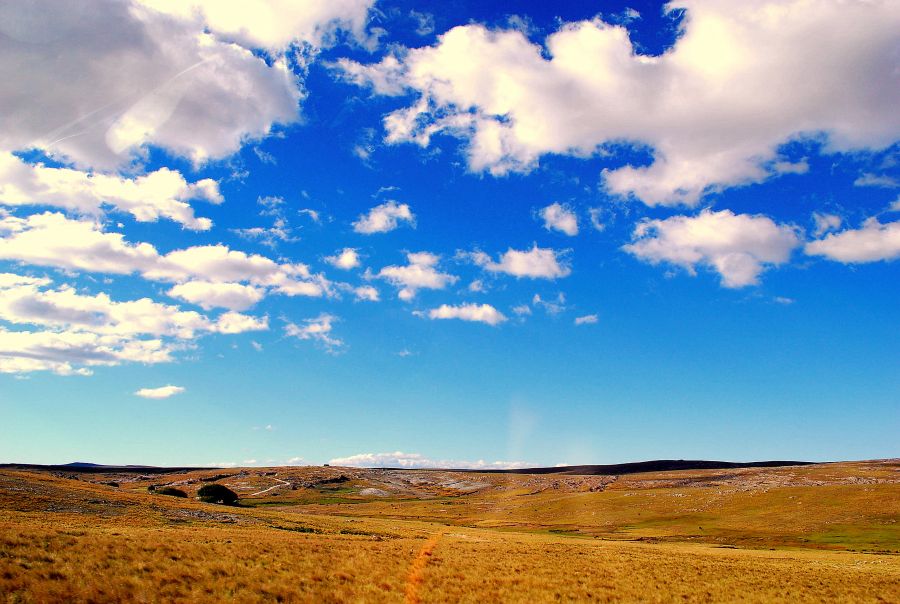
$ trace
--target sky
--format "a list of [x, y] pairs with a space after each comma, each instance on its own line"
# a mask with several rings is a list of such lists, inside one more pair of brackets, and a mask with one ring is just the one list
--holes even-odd
[[231, 4], [204, 0], [95, 0], [90, 3], [0, 2], [0, 462], [250, 466], [333, 464], [369, 466], [489, 468], [620, 462], [662, 458], [843, 460], [900, 457], [900, 5], [889, 0], [535, 2], [336, 0]]

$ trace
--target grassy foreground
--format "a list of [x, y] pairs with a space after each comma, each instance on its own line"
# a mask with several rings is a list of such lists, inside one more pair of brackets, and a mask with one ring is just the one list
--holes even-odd
[[[144, 476], [71, 475], [4, 470], [0, 475], [0, 602], [210, 601], [408, 602], [501, 601], [841, 601], [900, 602], [900, 488], [897, 463], [873, 462], [865, 464], [830, 464], [799, 468], [674, 472], [616, 477], [574, 477], [306, 468], [252, 469]], [[227, 507], [147, 493], [148, 485], [176, 484], [192, 495], [213, 477], [242, 495], [240, 507]]]

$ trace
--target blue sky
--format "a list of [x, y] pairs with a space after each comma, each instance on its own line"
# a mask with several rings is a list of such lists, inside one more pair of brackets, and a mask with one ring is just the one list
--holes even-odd
[[0, 461], [268, 465], [334, 462], [359, 465], [498, 467], [676, 458], [837, 460], [896, 456], [900, 413], [900, 284], [899, 10], [891, 2], [755, 2], [596, 3], [423, 3], [356, 0], [238, 9], [219, 3], [103, 2], [90, 9], [12, 6], [0, 23], [0, 274]]

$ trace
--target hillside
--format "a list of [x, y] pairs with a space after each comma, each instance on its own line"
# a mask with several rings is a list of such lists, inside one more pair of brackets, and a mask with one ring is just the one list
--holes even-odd
[[[315, 467], [176, 471], [163, 474], [134, 471], [93, 472], [0, 470], [0, 597], [5, 601], [221, 600], [420, 601], [573, 599], [601, 601], [644, 598], [648, 592], [660, 600], [898, 601], [900, 591], [900, 462], [890, 460], [788, 467], [669, 471], [621, 475], [515, 474]], [[202, 503], [192, 498], [202, 485], [217, 482], [241, 495], [237, 508]], [[187, 499], [150, 494], [148, 487], [174, 486], [187, 492]]]

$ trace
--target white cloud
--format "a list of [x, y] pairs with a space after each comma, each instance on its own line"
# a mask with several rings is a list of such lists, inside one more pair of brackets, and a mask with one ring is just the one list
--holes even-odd
[[0, 290], [0, 319], [13, 324], [30, 324], [65, 330], [83, 330], [106, 335], [131, 336], [144, 334], [156, 336], [167, 336], [190, 339], [198, 332], [216, 331], [215, 323], [203, 315], [193, 311], [184, 311], [175, 306], [158, 303], [146, 298], [121, 302], [112, 300], [106, 292], [93, 295], [79, 294], [73, 287], [63, 286], [56, 289], [48, 289], [46, 283], [39, 283], [11, 285]]
[[811, 3], [806, 0], [751, 0], [736, 4], [727, 0], [678, 0], [667, 5], [670, 10], [686, 8], [682, 34], [672, 48], [658, 57], [636, 54], [625, 27], [596, 20], [564, 24], [540, 45], [516, 29], [498, 30], [474, 23], [456, 27], [441, 35], [434, 46], [401, 50], [372, 66], [344, 60], [337, 65], [348, 80], [371, 86], [377, 94], [416, 95], [412, 103], [389, 114], [384, 121], [386, 143], [412, 142], [426, 147], [436, 133], [450, 134], [463, 140], [470, 170], [495, 174], [530, 171], [546, 153], [586, 157], [624, 142], [650, 145], [654, 158], [651, 166], [625, 166], [604, 172], [605, 186], [614, 194], [635, 196], [651, 205], [696, 204], [705, 192], [729, 186], [761, 181], [787, 169], [776, 153], [780, 144], [805, 134], [827, 134], [827, 151], [883, 148], [900, 138], [900, 114], [896, 110], [895, 76], [896, 31], [900, 28], [900, 11], [893, 1]]
[[599, 322], [598, 315], [594, 314], [587, 315], [581, 316], [574, 319], [574, 324], [577, 326], [589, 324], [595, 324]]
[[367, 214], [361, 215], [353, 225], [354, 229], [357, 233], [368, 234], [388, 232], [398, 228], [400, 222], [406, 222], [415, 227], [415, 217], [407, 204], [400, 204], [392, 200], [372, 208]]
[[555, 300], [544, 300], [539, 294], [535, 294], [532, 299], [532, 305], [536, 307], [541, 307], [549, 314], [554, 315], [558, 314], [566, 310], [566, 300], [565, 295], [561, 292], [559, 292]]
[[606, 227], [602, 219], [603, 210], [599, 208], [589, 208], [589, 214], [592, 227], [597, 231], [602, 232]]
[[380, 295], [378, 290], [372, 286], [360, 286], [353, 289], [356, 300], [363, 301], [369, 301], [376, 302], [380, 300]]
[[9, 216], [0, 218], [0, 258], [79, 271], [124, 274], [139, 272], [147, 279], [174, 282], [195, 280], [218, 282], [249, 282], [255, 285], [269, 287], [288, 295], [305, 295], [320, 296], [327, 293], [328, 283], [321, 276], [311, 275], [307, 266], [300, 264], [280, 264], [264, 256], [233, 250], [221, 244], [192, 247], [173, 251], [161, 257], [153, 245], [145, 243], [133, 244], [126, 242], [122, 234], [106, 232], [95, 222], [69, 219], [61, 214], [48, 212], [21, 218]]
[[30, 326], [38, 329], [14, 331], [0, 327], [0, 372], [20, 372], [50, 370], [60, 374], [89, 373], [90, 367], [115, 365], [125, 362], [158, 363], [171, 361], [173, 352], [183, 348], [200, 335], [211, 333], [238, 333], [246, 331], [268, 329], [267, 320], [231, 312], [225, 313], [214, 319], [193, 311], [185, 311], [176, 306], [159, 303], [147, 298], [115, 302], [106, 292], [93, 295], [78, 293], [74, 288], [64, 285], [51, 290], [49, 279], [38, 279], [0, 273], [0, 321], [16, 326]]
[[52, 281], [48, 278], [39, 278], [9, 273], [0, 273], [0, 289], [6, 289], [18, 286], [42, 286], [49, 285]]
[[457, 306], [444, 304], [427, 312], [427, 317], [431, 319], [457, 319], [466, 321], [487, 323], [486, 324], [494, 326], [508, 319], [505, 315], [489, 304], [481, 304], [468, 303]]
[[306, 208], [298, 210], [298, 215], [307, 215], [314, 222], [318, 224], [322, 220], [319, 212], [315, 210]]
[[137, 396], [150, 399], [165, 399], [184, 392], [186, 388], [179, 386], [167, 385], [162, 387], [152, 388], [142, 388], [133, 393]]
[[511, 309], [513, 313], [519, 316], [524, 316], [532, 314], [531, 308], [526, 304], [522, 304], [516, 306]]
[[0, 91], [0, 148], [7, 150], [41, 149], [58, 159], [77, 165], [107, 170], [122, 167], [142, 158], [148, 146], [157, 146], [197, 164], [236, 153], [245, 142], [268, 136], [274, 124], [294, 123], [304, 92], [285, 58], [276, 54], [270, 62], [248, 49], [204, 31], [204, 23], [157, 12], [135, 4], [110, 0], [97, 0], [87, 18], [79, 6], [48, 1], [29, 4], [27, 8], [7, 8], [0, 19], [0, 79], [17, 83]]
[[233, 311], [229, 311], [220, 315], [216, 323], [216, 331], [225, 334], [233, 334], [242, 333], [250, 331], [262, 331], [268, 329], [268, 321], [267, 317], [257, 317], [246, 315]]
[[312, 340], [324, 346], [326, 350], [333, 353], [344, 347], [344, 343], [341, 339], [333, 337], [331, 333], [333, 327], [333, 323], [337, 321], [337, 317], [327, 313], [323, 313], [314, 318], [305, 320], [301, 326], [293, 323], [287, 322], [285, 329], [285, 334], [290, 337], [295, 337], [302, 340]]
[[812, 216], [815, 226], [814, 235], [818, 237], [827, 232], [838, 229], [842, 224], [842, 218], [837, 215], [814, 212]]
[[303, 42], [316, 46], [330, 45], [336, 29], [348, 30], [361, 41], [366, 39], [365, 29], [368, 19], [368, 12], [375, 0], [305, 0], [301, 2], [283, 1], [243, 3], [222, 2], [218, 0], [138, 0], [143, 4], [165, 13], [187, 20], [195, 20], [200, 27], [206, 27], [215, 34], [246, 47], [258, 47], [276, 51], [284, 48], [293, 42]]
[[245, 239], [258, 241], [263, 245], [268, 247], [275, 248], [279, 242], [294, 242], [300, 239], [292, 235], [293, 230], [284, 218], [276, 218], [271, 227], [254, 227], [230, 229], [232, 232]]
[[147, 335], [190, 339], [203, 332], [235, 333], [268, 329], [266, 319], [253, 317], [232, 311], [224, 313], [214, 320], [194, 311], [185, 311], [176, 306], [159, 303], [147, 298], [125, 301], [114, 301], [105, 292], [93, 295], [79, 293], [72, 287], [64, 285], [54, 289], [47, 289], [48, 282], [4, 286], [0, 291], [0, 319], [15, 324], [30, 324], [62, 329], [84, 330], [99, 334], [128, 336]]
[[541, 209], [539, 213], [544, 222], [544, 227], [548, 230], [555, 230], [570, 236], [574, 236], [578, 234], [578, 221], [575, 212], [569, 207], [556, 202]]
[[795, 174], [800, 175], [808, 173], [810, 167], [808, 162], [805, 159], [797, 162], [783, 161], [776, 161], [772, 163], [772, 170], [777, 174]]
[[471, 461], [449, 460], [434, 460], [417, 453], [406, 453], [397, 451], [385, 453], [363, 453], [340, 458], [333, 458], [328, 463], [333, 466], [360, 467], [410, 468], [441, 469], [507, 469], [532, 467], [529, 463], [518, 461], [500, 461], [488, 462], [483, 460]]
[[871, 173], [864, 173], [853, 182], [854, 186], [863, 187], [896, 188], [900, 187], [900, 181], [891, 176], [885, 175], [878, 175]]
[[271, 227], [261, 227], [235, 228], [230, 230], [244, 239], [258, 241], [262, 244], [272, 248], [276, 247], [279, 242], [294, 242], [300, 239], [293, 235], [294, 230], [290, 225], [284, 210], [285, 200], [278, 196], [259, 196], [256, 203], [262, 208], [259, 213], [261, 217], [272, 217], [273, 222]]
[[103, 232], [96, 222], [82, 220], [72, 220], [59, 213], [46, 212], [22, 218], [8, 216], [0, 218], [0, 259], [16, 260], [24, 263], [90, 272], [125, 274], [151, 267], [159, 260], [159, 255], [152, 245], [145, 243], [134, 245], [125, 241], [123, 234]]
[[663, 220], [646, 220], [638, 224], [634, 232], [634, 242], [622, 247], [626, 251], [651, 264], [666, 262], [682, 267], [694, 276], [697, 264], [719, 272], [724, 287], [736, 288], [757, 284], [760, 273], [768, 266], [787, 262], [793, 249], [799, 245], [799, 238], [794, 227], [777, 224], [767, 217], [759, 215], [735, 214], [728, 210], [716, 212], [705, 210], [696, 216], [676, 216]]
[[555, 279], [567, 276], [571, 273], [571, 269], [561, 258], [562, 253], [549, 248], [540, 248], [535, 244], [531, 250], [515, 250], [510, 248], [500, 256], [499, 261], [494, 262], [489, 255], [483, 252], [477, 251], [467, 255], [475, 264], [491, 272], [500, 272], [518, 277]]
[[900, 259], [900, 221], [882, 224], [875, 218], [870, 218], [864, 222], [861, 228], [847, 230], [837, 233], [829, 234], [823, 239], [807, 243], [805, 247], [806, 255], [820, 255], [842, 263], [861, 263]]
[[117, 335], [109, 335], [77, 330], [31, 331], [11, 331], [0, 325], [0, 373], [25, 373], [35, 371], [52, 371], [60, 375], [88, 375], [92, 373], [91, 367], [117, 365], [127, 361], [150, 364], [172, 361], [173, 347], [159, 338], [143, 339]]
[[445, 273], [440, 272], [436, 267], [440, 259], [439, 256], [427, 252], [407, 253], [408, 264], [404, 266], [393, 265], [382, 268], [376, 276], [387, 281], [399, 289], [398, 297], [403, 300], [412, 300], [419, 289], [430, 289], [441, 290], [457, 281], [458, 277]]
[[14, 155], [0, 151], [0, 204], [10, 206], [40, 205], [58, 207], [81, 214], [97, 217], [103, 215], [103, 207], [108, 205], [121, 212], [129, 213], [139, 222], [153, 222], [162, 217], [170, 219], [192, 230], [208, 230], [213, 224], [208, 218], [196, 218], [188, 200], [199, 199], [219, 204], [223, 200], [216, 181], [207, 178], [190, 184], [178, 171], [163, 168], [142, 176], [132, 178], [89, 173], [67, 168], [48, 167], [40, 163], [30, 165]]
[[264, 291], [257, 287], [235, 283], [230, 283], [199, 281], [189, 281], [174, 286], [166, 293], [170, 296], [181, 299], [198, 305], [206, 310], [217, 307], [226, 308], [232, 310], [245, 310], [261, 300], [264, 295]]
[[[160, 255], [154, 246], [147, 243], [128, 243], [122, 234], [104, 231], [97, 222], [70, 219], [59, 213], [48, 212], [22, 218], [0, 215], [0, 259], [13, 260], [28, 264], [95, 273], [127, 274], [138, 273], [148, 280], [177, 283], [202, 282], [220, 284], [246, 283], [255, 288], [290, 296], [304, 296], [319, 297], [332, 294], [331, 285], [324, 276], [311, 274], [307, 265], [296, 263], [278, 263], [267, 257], [235, 250], [221, 244], [189, 247]], [[237, 308], [254, 296], [250, 288], [195, 284], [173, 289], [172, 294], [210, 307], [222, 305], [229, 297], [223, 294], [230, 290], [230, 307]]]
[[358, 251], [354, 248], [345, 248], [334, 255], [326, 257], [325, 260], [331, 265], [344, 270], [348, 270], [359, 267], [361, 263]]

